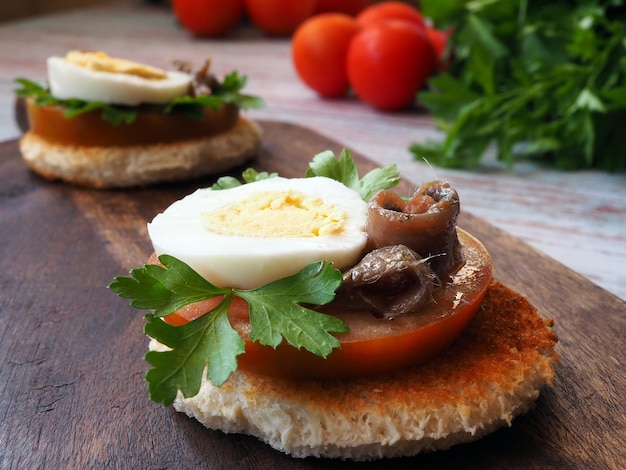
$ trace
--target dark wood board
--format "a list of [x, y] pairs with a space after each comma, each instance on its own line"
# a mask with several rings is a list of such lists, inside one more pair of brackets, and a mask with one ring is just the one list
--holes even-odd
[[[143, 377], [149, 365], [142, 359], [148, 344], [142, 332], [143, 314], [105, 288], [115, 277], [144, 263], [151, 250], [145, 224], [157, 213], [198, 186], [210, 185], [211, 179], [135, 190], [94, 191], [42, 180], [24, 167], [15, 140], [0, 144], [0, 419], [0, 468], [207, 468], [211, 469], [474, 468], [621, 468], [626, 465], [625, 348], [625, 303], [512, 236], [467, 213], [462, 213], [461, 226], [478, 236], [493, 254], [496, 277], [530, 298], [546, 316], [554, 318], [561, 360], [553, 387], [544, 389], [533, 411], [516, 419], [512, 425], [476, 442], [445, 451], [414, 457], [358, 464], [320, 459], [291, 459], [252, 438], [207, 430], [195, 421], [149, 401]], [[312, 155], [327, 148], [339, 152], [341, 145], [305, 128], [277, 122], [263, 122], [265, 137], [262, 153], [249, 165], [261, 170], [278, 171], [285, 176], [302, 176]], [[374, 165], [356, 154], [363, 172]]]

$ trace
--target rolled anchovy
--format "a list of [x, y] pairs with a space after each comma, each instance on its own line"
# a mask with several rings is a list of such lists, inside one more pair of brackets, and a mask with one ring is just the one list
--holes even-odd
[[370, 252], [356, 265], [344, 273], [342, 283], [337, 293], [336, 301], [357, 309], [361, 308], [371, 311], [375, 316], [390, 319], [398, 315], [414, 312], [432, 301], [432, 294], [435, 287], [436, 276], [431, 269], [427, 262], [411, 249], [403, 245], [396, 245], [379, 248]]
[[415, 251], [423, 258], [427, 258], [433, 271], [442, 279], [457, 269], [464, 263], [456, 230], [456, 224], [460, 209], [459, 193], [446, 182], [435, 180], [422, 185], [411, 199], [406, 201], [396, 194], [388, 190], [378, 191], [368, 202], [368, 213], [367, 232], [372, 249], [393, 245], [405, 245]]

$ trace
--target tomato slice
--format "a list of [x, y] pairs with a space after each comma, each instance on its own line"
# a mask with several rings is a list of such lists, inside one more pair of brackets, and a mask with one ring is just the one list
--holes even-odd
[[[175, 326], [179, 326], [189, 322], [201, 316], [215, 308], [223, 300], [223, 296], [218, 296], [191, 304], [190, 304], [163, 318], [169, 324]], [[242, 320], [248, 323], [249, 315], [249, 309], [246, 301], [238, 297], [233, 297], [228, 313], [229, 319], [231, 323]]]
[[[235, 298], [229, 312], [230, 323], [245, 339], [245, 353], [238, 357], [239, 369], [254, 373], [289, 379], [325, 379], [355, 377], [389, 372], [427, 361], [450, 346], [463, 331], [477, 311], [492, 280], [492, 260], [487, 250], [477, 239], [461, 229], [457, 229], [466, 264], [451, 276], [446, 287], [436, 290], [433, 303], [418, 312], [397, 317], [392, 320], [377, 319], [370, 312], [338, 310], [332, 303], [320, 310], [339, 317], [350, 327], [350, 333], [336, 335], [342, 345], [324, 359], [303, 349], [297, 349], [283, 341], [276, 349], [248, 340], [249, 323], [247, 304], [241, 299]], [[164, 319], [172, 324], [181, 324], [205, 313], [222, 300], [215, 298], [188, 306]]]
[[139, 106], [137, 118], [131, 123], [116, 126], [103, 119], [100, 110], [93, 110], [68, 119], [64, 115], [65, 109], [56, 105], [36, 105], [32, 99], [26, 99], [26, 107], [30, 130], [50, 142], [66, 145], [87, 146], [118, 146], [151, 145], [207, 137], [226, 131], [236, 123], [239, 117], [239, 108], [232, 104], [226, 104], [216, 110], [204, 109], [204, 120], [174, 110], [166, 114], [149, 105]]

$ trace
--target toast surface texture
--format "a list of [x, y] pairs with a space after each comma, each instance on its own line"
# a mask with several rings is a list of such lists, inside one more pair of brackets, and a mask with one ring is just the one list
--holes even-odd
[[21, 154], [26, 164], [30, 169], [49, 180], [60, 180], [77, 185], [95, 188], [117, 188], [146, 186], [159, 183], [189, 180], [226, 171], [242, 164], [257, 154], [261, 142], [262, 131], [259, 125], [241, 116], [235, 126], [224, 132], [201, 139], [188, 140], [173, 143], [144, 146], [104, 147], [86, 147], [62, 145], [49, 142], [31, 131], [25, 133], [19, 143]]
[[[552, 329], [552, 320], [543, 318], [525, 297], [494, 281], [491, 285], [480, 309], [466, 330], [453, 346], [427, 363], [389, 375], [368, 377], [352, 380], [318, 381], [289, 381], [237, 371], [219, 388], [204, 380], [199, 395], [184, 399], [180, 393], [174, 404], [175, 409], [195, 418], [207, 427], [229, 433], [242, 433], [255, 436], [277, 450], [299, 458], [312, 456], [360, 461], [414, 455], [424, 452], [446, 449], [456, 444], [473, 441], [501, 427], [511, 425], [514, 417], [530, 410], [543, 387], [553, 381], [557, 356], [554, 348], [558, 340]], [[151, 349], [160, 347], [152, 340]]]

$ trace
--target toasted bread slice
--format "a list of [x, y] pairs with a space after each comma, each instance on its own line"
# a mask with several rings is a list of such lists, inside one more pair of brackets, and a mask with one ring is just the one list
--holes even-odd
[[261, 142], [262, 132], [258, 124], [241, 116], [235, 126], [224, 132], [200, 139], [188, 140], [172, 143], [143, 146], [79, 147], [53, 143], [30, 131], [26, 132], [20, 140], [20, 150], [25, 163], [34, 171], [47, 179], [60, 180], [78, 185], [96, 188], [114, 188], [144, 186], [158, 183], [182, 181], [222, 172], [242, 164], [257, 154]]
[[[542, 388], [553, 381], [557, 338], [552, 329], [552, 321], [542, 317], [526, 298], [495, 281], [491, 285], [480, 309], [467, 329], [452, 347], [427, 363], [389, 375], [360, 378], [356, 380], [310, 381], [289, 381], [237, 371], [219, 388], [204, 380], [199, 394], [188, 399], [179, 395], [174, 404], [175, 409], [197, 419], [207, 427], [229, 433], [243, 433], [255, 436], [276, 449], [299, 458], [311, 456], [357, 460], [371, 460], [380, 458], [415, 455], [422, 452], [447, 449], [453, 445], [475, 440], [501, 427], [511, 425], [514, 417], [531, 409]], [[159, 344], [152, 340], [151, 348], [160, 348]]]

